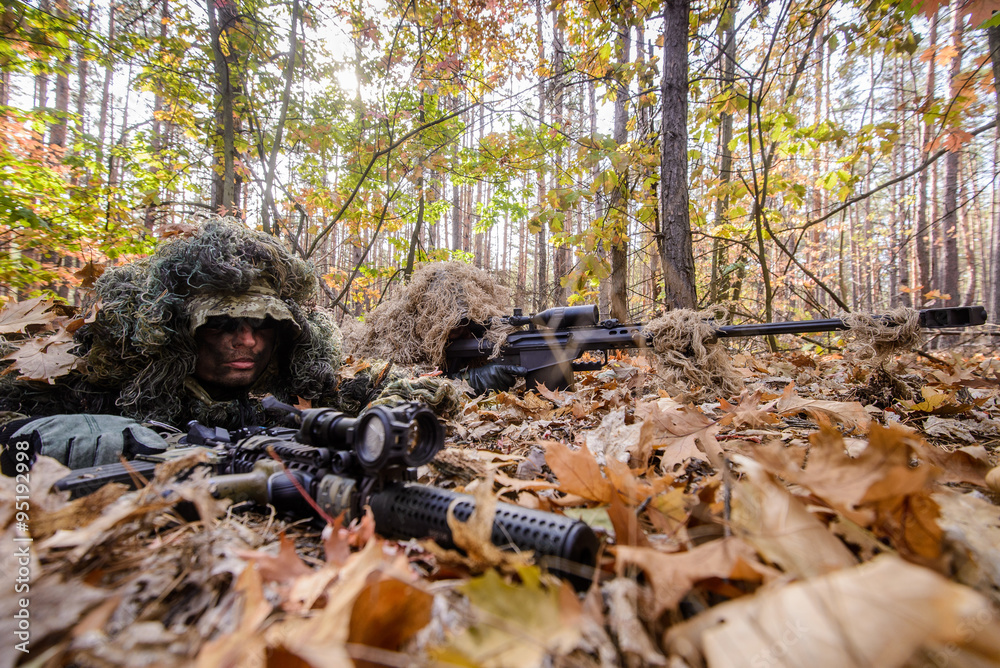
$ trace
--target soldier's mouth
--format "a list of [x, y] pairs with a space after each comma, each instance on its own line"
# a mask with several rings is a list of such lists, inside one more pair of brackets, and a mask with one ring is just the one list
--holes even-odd
[[252, 360], [235, 360], [225, 363], [227, 367], [228, 366], [235, 369], [244, 370], [251, 369], [256, 366], [256, 361]]

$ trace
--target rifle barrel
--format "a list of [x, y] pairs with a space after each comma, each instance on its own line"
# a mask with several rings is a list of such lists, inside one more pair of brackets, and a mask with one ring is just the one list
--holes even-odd
[[[786, 334], [798, 334], [835, 331], [851, 329], [842, 318], [812, 320], [724, 326], [717, 328], [717, 336], [724, 338]], [[926, 309], [919, 311], [919, 323], [921, 328], [934, 329], [953, 327], [965, 327], [985, 324], [988, 314], [983, 306]], [[874, 316], [888, 325], [896, 325], [888, 315]]]

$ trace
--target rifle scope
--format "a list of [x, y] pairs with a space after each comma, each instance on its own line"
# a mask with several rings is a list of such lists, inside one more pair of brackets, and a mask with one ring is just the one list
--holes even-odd
[[372, 472], [390, 466], [417, 467], [430, 461], [443, 446], [444, 438], [443, 428], [431, 410], [415, 401], [391, 407], [375, 405], [367, 408], [355, 419], [340, 412], [326, 408], [304, 410], [298, 437], [301, 442], [317, 447], [353, 451], [361, 467]]
[[505, 317], [506, 322], [514, 326], [532, 325], [538, 327], [553, 329], [566, 329], [574, 327], [584, 327], [596, 325], [599, 321], [598, 309], [597, 305], [582, 305], [584, 306], [560, 307], [554, 307], [535, 314], [524, 316], [520, 309], [514, 309], [514, 315]]

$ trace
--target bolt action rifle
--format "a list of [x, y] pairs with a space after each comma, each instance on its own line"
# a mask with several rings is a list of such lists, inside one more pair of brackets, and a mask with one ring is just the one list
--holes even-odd
[[[598, 370], [607, 363], [607, 355], [610, 350], [652, 348], [652, 336], [643, 329], [643, 323], [621, 324], [615, 319], [600, 321], [596, 305], [552, 308], [526, 317], [519, 308], [510, 316], [501, 317], [501, 321], [514, 327], [528, 327], [508, 335], [497, 357], [490, 359], [495, 344], [486, 335], [486, 328], [473, 324], [468, 327], [471, 335], [451, 341], [446, 349], [445, 373], [453, 375], [470, 366], [490, 361], [526, 368], [527, 387], [532, 389], [543, 384], [550, 389], [567, 389], [573, 386], [575, 371]], [[815, 320], [720, 326], [715, 329], [715, 336], [720, 338], [825, 332], [850, 329], [843, 319], [832, 318]], [[924, 309], [919, 312], [919, 323], [921, 328], [941, 328], [966, 327], [985, 324], [988, 312], [981, 306]], [[586, 352], [603, 353], [603, 360], [591, 362], [579, 360]], [[888, 324], [893, 324], [888, 316], [875, 316]]]
[[[444, 445], [444, 429], [431, 410], [417, 402], [367, 408], [356, 419], [326, 408], [299, 410], [268, 397], [263, 401], [266, 408], [284, 410], [293, 416], [299, 427], [254, 427], [232, 431], [191, 423], [178, 448], [116, 464], [78, 469], [54, 485], [78, 498], [110, 482], [130, 484], [139, 476], [150, 479], [157, 464], [178, 459], [199, 450], [207, 454], [212, 474], [208, 481], [215, 497], [273, 507], [280, 513], [295, 517], [335, 518], [344, 513], [346, 522], [361, 516], [367, 505], [374, 515], [376, 533], [391, 539], [431, 538], [445, 547], [455, 547], [446, 517], [451, 505], [458, 520], [466, 522], [476, 506], [473, 496], [414, 483], [418, 467], [430, 461]], [[530, 509], [498, 502], [490, 539], [501, 549], [531, 550], [550, 571], [565, 576], [579, 588], [587, 586], [597, 558], [599, 539], [587, 524], [558, 514]]]

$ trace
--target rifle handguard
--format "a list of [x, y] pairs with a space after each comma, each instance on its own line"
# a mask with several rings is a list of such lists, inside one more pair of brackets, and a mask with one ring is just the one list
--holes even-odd
[[[599, 540], [591, 528], [583, 522], [552, 513], [528, 509], [502, 502], [497, 504], [491, 539], [493, 544], [503, 549], [532, 550], [538, 563], [544, 563], [552, 571], [568, 578], [577, 586], [588, 586], [597, 559]], [[473, 496], [416, 484], [394, 486], [373, 494], [369, 500], [378, 533], [387, 537], [400, 539], [429, 537], [445, 547], [455, 547], [447, 521], [447, 509], [455, 499], [459, 499], [454, 511], [457, 519], [466, 522], [476, 506]]]

